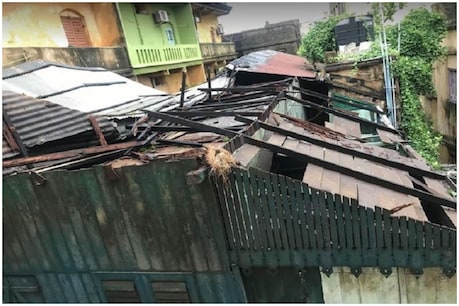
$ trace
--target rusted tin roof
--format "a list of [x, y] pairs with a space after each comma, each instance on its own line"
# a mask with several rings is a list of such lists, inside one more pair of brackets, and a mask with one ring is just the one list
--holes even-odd
[[313, 79], [316, 77], [316, 73], [311, 68], [305, 58], [271, 50], [264, 50], [262, 51], [257, 51], [241, 57], [232, 61], [228, 66], [237, 71], [243, 71], [256, 73], [280, 75], [287, 76], [308, 78]]
[[[4, 117], [7, 116], [11, 122], [12, 126], [17, 133], [22, 143], [28, 148], [42, 145], [54, 141], [68, 138], [68, 141], [73, 141], [71, 137], [79, 135], [84, 138], [83, 142], [86, 144], [97, 140], [93, 127], [88, 119], [88, 115], [82, 112], [64, 107], [45, 100], [40, 100], [12, 92], [3, 90], [2, 95], [2, 104]], [[102, 117], [98, 117], [97, 120], [99, 127], [106, 138], [116, 136], [116, 130], [113, 123]]]

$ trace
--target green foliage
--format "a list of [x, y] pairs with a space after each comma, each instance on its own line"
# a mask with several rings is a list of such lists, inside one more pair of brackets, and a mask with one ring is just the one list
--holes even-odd
[[[413, 10], [401, 21], [401, 29], [400, 56], [394, 64], [393, 69], [395, 75], [399, 80], [401, 96], [401, 125], [413, 147], [422, 156], [435, 168], [439, 168], [439, 147], [443, 137], [433, 130], [432, 125], [427, 119], [420, 100], [419, 95], [433, 95], [435, 91], [432, 82], [432, 66], [435, 61], [440, 59], [446, 54], [441, 42], [447, 31], [446, 24], [442, 16], [428, 11], [424, 8]], [[388, 40], [393, 42], [397, 35], [397, 31], [389, 31]]]
[[[425, 60], [431, 63], [446, 55], [446, 49], [441, 46], [441, 41], [445, 38], [447, 33], [446, 22], [441, 14], [434, 12], [430, 12], [424, 8], [413, 10], [402, 20], [400, 28], [400, 52], [402, 56], [417, 57], [421, 57]], [[392, 45], [396, 45], [396, 38], [398, 35], [398, 29], [394, 29], [388, 38]]]
[[339, 19], [334, 16], [324, 21], [320, 21], [314, 24], [314, 25], [302, 39], [301, 45], [298, 51], [298, 55], [306, 57], [311, 63], [321, 62], [321, 63], [325, 62], [325, 51], [336, 51], [336, 44], [333, 30]]
[[[372, 13], [374, 22], [376, 25], [380, 25], [385, 22], [390, 20], [393, 21], [393, 15], [400, 9], [404, 9], [402, 8], [406, 7], [406, 3], [400, 2], [396, 3], [390, 2], [379, 3], [375, 2], [376, 3], [372, 3]], [[384, 19], [383, 21], [383, 17], [384, 15]]]

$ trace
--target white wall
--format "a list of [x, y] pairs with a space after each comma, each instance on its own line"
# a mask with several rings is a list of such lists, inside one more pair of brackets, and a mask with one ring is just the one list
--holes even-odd
[[349, 268], [345, 267], [333, 267], [333, 273], [328, 277], [321, 272], [323, 294], [325, 303], [358, 303], [356, 304], [368, 303], [452, 303], [456, 304], [457, 294], [457, 287], [456, 274], [451, 278], [444, 276], [440, 268], [425, 268], [423, 275], [418, 277], [411, 274], [410, 269], [400, 268], [393, 268], [392, 274], [387, 278], [379, 272], [379, 268], [362, 268], [362, 274], [357, 278], [351, 273]]

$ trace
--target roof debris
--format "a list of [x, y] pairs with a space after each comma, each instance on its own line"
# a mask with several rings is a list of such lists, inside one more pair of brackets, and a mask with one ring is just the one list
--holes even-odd
[[[145, 86], [100, 68], [92, 69], [66, 66], [40, 61], [27, 63], [3, 71], [3, 101], [4, 121], [3, 144], [3, 167], [4, 175], [25, 171], [37, 174], [58, 169], [70, 170], [97, 164], [105, 164], [116, 180], [116, 168], [143, 164], [155, 159], [180, 159], [197, 157], [206, 162], [210, 172], [225, 180], [232, 166], [252, 165], [251, 160], [262, 158], [272, 160], [255, 164], [267, 166], [266, 171], [277, 171], [303, 181], [313, 188], [357, 199], [360, 205], [372, 208], [376, 206], [386, 209], [392, 214], [455, 228], [456, 221], [456, 204], [444, 184], [447, 176], [433, 171], [412, 149], [398, 131], [386, 125], [380, 119], [371, 120], [361, 117], [359, 112], [340, 109], [334, 106], [327, 93], [299, 87], [299, 77], [323, 84], [302, 58], [270, 50], [256, 52], [233, 61], [224, 72], [212, 80], [210, 88], [207, 83], [188, 89], [185, 94], [184, 105], [180, 108], [180, 94], [171, 95]], [[321, 125], [312, 122], [313, 118], [300, 117], [312, 109], [329, 119]], [[273, 166], [286, 159], [302, 172], [295, 174], [286, 168]], [[371, 111], [377, 119], [384, 115], [369, 104], [362, 108]], [[371, 142], [374, 137], [380, 141]], [[63, 74], [70, 76], [62, 79]]]

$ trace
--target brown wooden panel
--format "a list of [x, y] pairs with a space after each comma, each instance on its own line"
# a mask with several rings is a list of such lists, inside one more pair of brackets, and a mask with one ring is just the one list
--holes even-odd
[[346, 132], [346, 135], [349, 135], [357, 138], [361, 138], [361, 136], [360, 123], [352, 121], [349, 120], [344, 118], [338, 117], [334, 117], [333, 122], [335, 126], [343, 128]]
[[[358, 199], [357, 182], [357, 180], [353, 177], [347, 175], [341, 174], [340, 177], [340, 194], [344, 196], [349, 198]], [[343, 166], [348, 168], [353, 169], [353, 163], [354, 161], [353, 156], [345, 154], [339, 153], [338, 156], [338, 163]]]
[[[360, 205], [368, 207], [373, 209], [377, 203], [375, 185], [364, 182], [360, 180], [356, 180], [357, 188], [358, 200]], [[367, 161], [360, 158], [355, 157], [353, 166], [354, 166], [353, 170], [363, 172], [367, 172]]]
[[[323, 172], [323, 168], [312, 164], [308, 164], [306, 168], [305, 173], [303, 177], [303, 182], [307, 183], [311, 187], [319, 189], [321, 188], [321, 184]], [[320, 147], [311, 144], [307, 144], [300, 142], [297, 149], [305, 154], [309, 154], [314, 157], [323, 159], [323, 149]]]
[[[331, 170], [323, 169], [323, 175], [321, 185], [321, 189], [329, 192], [333, 194], [340, 194], [340, 173]], [[330, 150], [325, 150], [324, 155], [324, 159], [329, 162], [336, 163], [334, 164], [339, 164], [339, 152], [334, 151]]]

